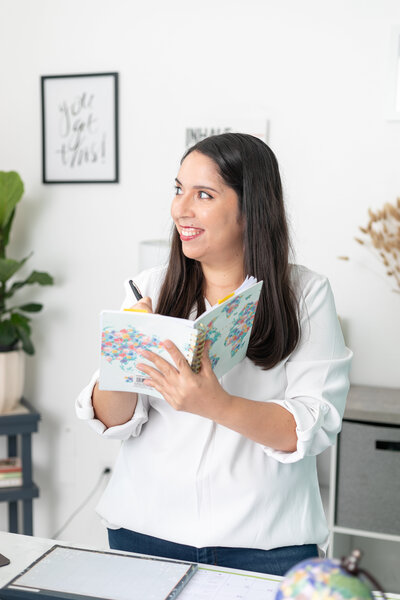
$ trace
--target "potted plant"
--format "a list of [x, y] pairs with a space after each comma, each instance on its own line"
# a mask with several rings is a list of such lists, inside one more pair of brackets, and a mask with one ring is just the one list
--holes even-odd
[[20, 200], [24, 191], [24, 185], [18, 173], [0, 171], [0, 413], [12, 410], [21, 398], [24, 384], [24, 353], [31, 355], [35, 353], [31, 339], [30, 314], [40, 312], [43, 304], [32, 302], [19, 304], [14, 299], [14, 295], [24, 286], [33, 284], [46, 285], [53, 285], [53, 278], [46, 272], [32, 271], [28, 277], [16, 280], [15, 276], [30, 257], [32, 253], [21, 260], [16, 260], [5, 256], [17, 204]]

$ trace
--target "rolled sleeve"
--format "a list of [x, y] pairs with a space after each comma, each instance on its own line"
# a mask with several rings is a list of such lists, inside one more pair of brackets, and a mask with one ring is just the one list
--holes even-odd
[[149, 405], [147, 396], [142, 394], [138, 394], [138, 399], [134, 414], [130, 420], [123, 424], [107, 428], [100, 420], [95, 418], [92, 400], [93, 389], [99, 377], [99, 373], [97, 370], [93, 375], [89, 383], [81, 392], [76, 400], [75, 406], [77, 418], [87, 421], [89, 426], [97, 433], [105, 438], [125, 440], [131, 437], [135, 437], [139, 435], [143, 425], [147, 422], [148, 418]]
[[292, 414], [296, 423], [297, 445], [295, 452], [283, 452], [264, 446], [265, 453], [284, 463], [296, 462], [307, 456], [319, 454], [334, 443], [336, 436], [340, 431], [349, 385], [349, 371], [352, 357], [352, 353], [345, 345], [337, 315], [332, 292], [327, 278], [318, 277], [305, 294], [301, 321], [302, 335], [299, 346], [286, 362], [287, 385], [284, 399], [274, 399], [269, 401], [279, 404]]

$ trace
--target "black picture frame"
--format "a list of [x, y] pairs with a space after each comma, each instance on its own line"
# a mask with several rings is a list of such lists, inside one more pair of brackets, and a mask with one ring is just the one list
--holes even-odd
[[41, 76], [42, 144], [42, 183], [47, 184], [110, 183], [119, 183], [119, 123], [118, 98], [119, 76], [118, 72], [104, 72], [61, 75], [49, 75]]

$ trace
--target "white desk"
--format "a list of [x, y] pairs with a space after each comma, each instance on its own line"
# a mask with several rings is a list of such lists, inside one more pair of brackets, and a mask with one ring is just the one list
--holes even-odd
[[[179, 596], [179, 600], [233, 600], [237, 599], [246, 600], [274, 600], [277, 587], [281, 578], [277, 576], [204, 565], [200, 565], [199, 569]], [[10, 565], [0, 567], [0, 588], [3, 586], [55, 544], [78, 547], [84, 546], [65, 541], [61, 541], [28, 536], [4, 532], [0, 532], [0, 552], [10, 559]], [[109, 551], [108, 547], [99, 549]]]

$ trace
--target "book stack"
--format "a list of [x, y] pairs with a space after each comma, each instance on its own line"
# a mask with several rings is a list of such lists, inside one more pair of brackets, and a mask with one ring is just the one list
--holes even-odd
[[5, 487], [10, 487], [21, 486], [23, 482], [22, 477], [22, 468], [21, 459], [18, 457], [12, 457], [10, 458], [0, 459], [0, 488]]

